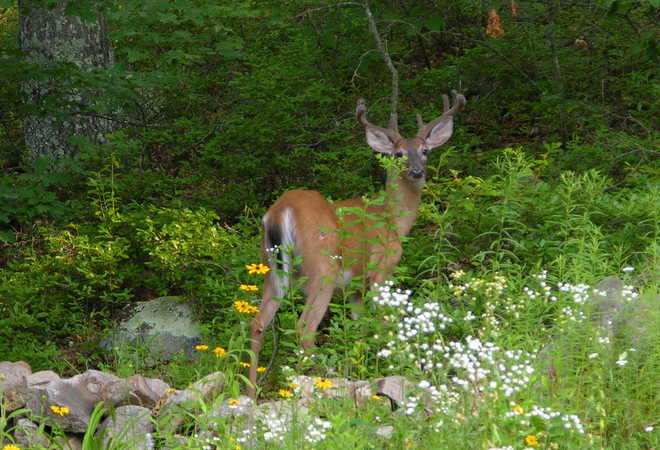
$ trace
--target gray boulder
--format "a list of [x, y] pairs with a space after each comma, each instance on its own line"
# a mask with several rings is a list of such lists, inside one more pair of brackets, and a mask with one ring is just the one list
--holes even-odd
[[153, 448], [154, 444], [151, 434], [155, 429], [150, 410], [140, 406], [130, 405], [116, 408], [113, 415], [109, 416], [99, 427], [96, 436], [103, 435], [103, 448], [113, 448], [120, 444], [129, 448], [139, 450]]
[[185, 357], [191, 359], [196, 356], [195, 347], [201, 343], [201, 335], [199, 331], [199, 324], [193, 317], [193, 311], [186, 305], [181, 303], [177, 297], [162, 297], [150, 301], [133, 303], [123, 308], [116, 320], [112, 333], [101, 340], [99, 346], [110, 354], [123, 353], [136, 354], [136, 349], [140, 348], [144, 349], [147, 356], [142, 361], [149, 366], [153, 366], [157, 360], [168, 361], [183, 350]]

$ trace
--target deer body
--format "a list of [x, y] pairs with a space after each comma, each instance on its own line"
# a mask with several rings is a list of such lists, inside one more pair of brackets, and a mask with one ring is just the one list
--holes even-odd
[[[426, 157], [429, 150], [447, 141], [453, 132], [453, 116], [465, 106], [465, 97], [452, 91], [454, 106], [450, 110], [448, 98], [444, 96], [444, 114], [425, 126], [418, 115], [419, 132], [412, 140], [403, 139], [397, 129], [396, 115], [393, 114], [389, 130], [375, 126], [366, 121], [364, 101], [360, 100], [356, 113], [358, 120], [366, 129], [367, 142], [375, 151], [396, 157], [406, 156], [405, 167], [396, 164], [389, 174], [384, 205], [365, 204], [364, 199], [352, 199], [330, 204], [317, 191], [293, 190], [282, 195], [265, 214], [262, 221], [262, 259], [272, 270], [266, 274], [261, 305], [251, 324], [251, 349], [254, 355], [250, 368], [249, 379], [252, 385], [248, 390], [250, 397], [255, 398], [258, 358], [265, 331], [275, 314], [287, 288], [301, 276], [308, 277], [302, 288], [306, 296], [306, 308], [299, 317], [298, 332], [302, 338], [302, 347], [309, 350], [314, 344], [313, 337], [328, 307], [334, 292], [348, 286], [353, 278], [360, 277], [365, 286], [382, 284], [400, 260], [402, 254], [401, 237], [407, 235], [413, 226], [420, 204], [425, 179]], [[338, 208], [362, 208], [362, 215], [351, 212], [337, 214]], [[296, 268], [291, 268], [292, 258], [301, 255], [303, 260]], [[351, 301], [358, 303], [362, 300], [358, 293], [351, 293]], [[282, 277], [276, 269], [285, 272]]]

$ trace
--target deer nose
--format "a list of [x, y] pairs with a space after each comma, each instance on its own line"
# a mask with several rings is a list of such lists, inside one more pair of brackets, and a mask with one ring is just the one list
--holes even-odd
[[418, 168], [414, 168], [409, 171], [409, 176], [414, 179], [419, 179], [423, 177], [424, 175], [424, 170]]

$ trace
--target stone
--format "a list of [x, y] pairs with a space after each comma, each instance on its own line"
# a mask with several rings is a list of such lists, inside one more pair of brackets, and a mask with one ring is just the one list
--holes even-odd
[[403, 406], [408, 401], [407, 391], [415, 386], [405, 378], [401, 376], [392, 376], [383, 378], [375, 380], [376, 391], [376, 395], [388, 397], [392, 405], [392, 409], [395, 410], [399, 407]]
[[66, 433], [56, 440], [58, 446], [64, 450], [83, 450], [83, 442], [84, 436], [79, 434], [70, 433]]
[[96, 433], [96, 437], [103, 435], [103, 448], [113, 448], [119, 444], [124, 447], [138, 450], [154, 448], [154, 440], [151, 434], [154, 430], [154, 424], [151, 419], [150, 410], [140, 406], [130, 405], [116, 408], [113, 415], [109, 416], [99, 427]]
[[101, 399], [110, 403], [115, 407], [129, 405], [135, 405], [153, 408], [160, 399], [160, 396], [153, 392], [146, 380], [142, 375], [136, 374], [124, 380], [119, 380], [113, 381], [104, 385], [98, 393]]
[[123, 308], [118, 317], [112, 333], [101, 340], [99, 346], [112, 355], [125, 352], [135, 353], [136, 346], [146, 348], [148, 355], [144, 362], [149, 366], [154, 365], [157, 360], [168, 361], [181, 352], [190, 360], [196, 356], [195, 347], [201, 343], [201, 335], [199, 331], [199, 324], [193, 317], [193, 311], [186, 305], [180, 302], [177, 297], [162, 297], [150, 301], [133, 303]]
[[[72, 378], [52, 381], [45, 385], [30, 390], [30, 397], [27, 402], [26, 407], [31, 410], [36, 417], [44, 417], [58, 424], [63, 431], [69, 432], [84, 433], [89, 425], [91, 415], [100, 398], [84, 386], [79, 377], [76, 381]], [[54, 412], [51, 406], [68, 408], [68, 413], [61, 415]]]
[[42, 371], [36, 372], [30, 375], [26, 379], [27, 387], [31, 388], [36, 387], [47, 384], [52, 381], [60, 379], [60, 376], [56, 373], [47, 369], [46, 371]]
[[6, 362], [0, 362], [0, 393], [7, 390], [19, 387], [26, 386], [26, 377], [32, 373], [30, 366], [26, 362], [20, 361], [15, 363], [4, 361]]
[[105, 385], [112, 382], [116, 382], [122, 379], [113, 374], [108, 373], [96, 370], [88, 370], [82, 374], [74, 376], [70, 380], [73, 382], [78, 382], [90, 392], [97, 395]]
[[26, 418], [19, 418], [16, 423], [16, 427], [14, 432], [14, 436], [16, 443], [19, 448], [48, 448], [50, 445], [50, 441], [48, 437], [43, 434], [43, 429], [40, 429], [37, 424]]
[[160, 398], [167, 394], [171, 388], [169, 384], [162, 380], [154, 378], [146, 378], [146, 382], [149, 388]]
[[220, 372], [216, 372], [206, 376], [200, 380], [196, 382], [190, 387], [167, 395], [167, 399], [164, 406], [160, 410], [157, 415], [158, 419], [168, 418], [164, 426], [166, 430], [174, 430], [179, 428], [184, 422], [183, 414], [171, 414], [173, 411], [191, 408], [195, 403], [212, 401], [222, 390], [225, 380], [224, 374]]

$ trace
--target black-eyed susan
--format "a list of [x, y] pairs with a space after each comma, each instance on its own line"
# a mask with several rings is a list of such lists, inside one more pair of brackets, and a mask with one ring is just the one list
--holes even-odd
[[238, 406], [239, 404], [239, 400], [233, 398], [229, 400], [228, 403], [231, 406]]
[[220, 347], [216, 347], [213, 351], [216, 357], [219, 358], [225, 355], [226, 354], [226, 350], [224, 348]]
[[279, 391], [279, 395], [284, 398], [289, 398], [293, 396], [292, 392], [284, 389], [280, 389]]
[[241, 290], [249, 292], [256, 292], [260, 289], [255, 285], [246, 285], [242, 284], [239, 288]]
[[239, 362], [240, 365], [245, 368], [249, 368], [250, 367], [250, 363], [244, 362]]
[[524, 413], [524, 409], [519, 405], [515, 405], [513, 409], [513, 412], [518, 415], [522, 415]]
[[333, 384], [332, 383], [329, 379], [319, 378], [318, 377], [315, 381], [315, 385], [319, 388], [324, 390], [328, 388], [332, 388]]
[[2, 450], [21, 450], [20, 447], [17, 446], [12, 444], [9, 444], [2, 447]]
[[244, 311], [247, 314], [255, 314], [259, 312], [259, 310], [257, 306], [254, 306], [250, 305], [246, 307]]
[[209, 349], [208, 345], [198, 345], [194, 348], [199, 351], [205, 351]]
[[529, 446], [538, 446], [539, 444], [539, 442], [536, 436], [534, 435], [529, 435], [525, 437], [525, 443]]
[[262, 373], [266, 371], [266, 368], [261, 366], [256, 369], [258, 371], [256, 372]]
[[69, 408], [65, 407], [55, 406], [57, 405], [53, 405], [49, 408], [56, 414], [58, 414], [63, 417], [64, 415], [69, 414], [70, 411]]
[[265, 274], [269, 272], [270, 268], [267, 266], [261, 263], [257, 264], [253, 264], [247, 265], [245, 266], [248, 271], [249, 274]]

